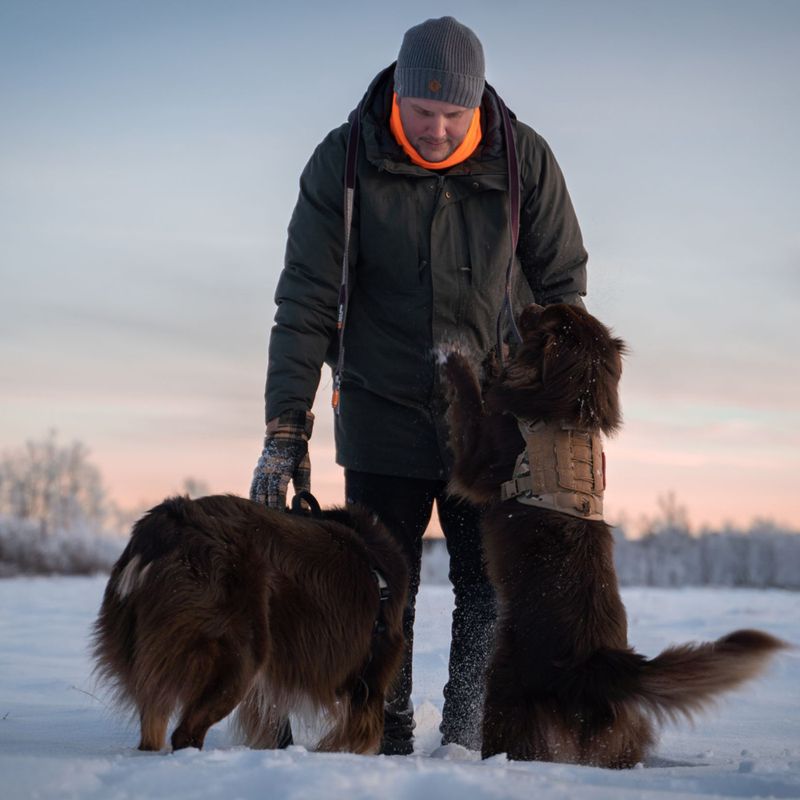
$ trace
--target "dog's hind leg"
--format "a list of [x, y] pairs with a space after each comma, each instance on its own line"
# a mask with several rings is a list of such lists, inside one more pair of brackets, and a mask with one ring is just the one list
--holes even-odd
[[144, 751], [158, 751], [164, 747], [166, 735], [170, 714], [170, 710], [147, 706], [140, 708], [140, 721], [141, 737], [138, 749]]
[[510, 746], [512, 746], [510, 717], [513, 712], [512, 708], [503, 708], [492, 699], [491, 694], [485, 698], [482, 725], [482, 739], [481, 754], [484, 759], [503, 753], [507, 753]]
[[636, 703], [622, 704], [618, 706], [612, 724], [602, 724], [600, 729], [594, 731], [585, 743], [581, 756], [580, 763], [615, 769], [626, 769], [631, 768], [642, 762], [655, 743], [655, 737], [652, 723]]
[[282, 707], [285, 701], [274, 695], [267, 683], [263, 680], [256, 679], [242, 701], [237, 708], [232, 723], [238, 741], [254, 749], [280, 749], [292, 745], [292, 734], [288, 716]]
[[322, 752], [346, 751], [361, 754], [374, 754], [378, 749], [383, 729], [384, 717], [384, 695], [376, 692], [362, 700], [358, 698], [352, 698], [348, 701], [343, 701], [336, 711], [337, 717], [335, 725], [317, 745], [315, 749]]
[[128, 693], [139, 714], [140, 728], [140, 741], [137, 749], [144, 751], [159, 751], [164, 747], [169, 720], [179, 701], [179, 689], [174, 679], [156, 658], [157, 648], [150, 648], [132, 665]]
[[202, 748], [208, 728], [229, 714], [241, 701], [255, 674], [255, 665], [252, 660], [239, 654], [232, 642], [217, 641], [209, 644], [204, 648], [208, 654], [205, 659], [205, 664], [197, 665], [195, 679], [192, 684], [193, 690], [183, 701], [183, 715], [171, 738], [173, 750], [189, 747]]
[[383, 635], [373, 640], [371, 653], [361, 674], [339, 693], [343, 699], [336, 710], [336, 724], [315, 748], [321, 751], [346, 751], [364, 754], [374, 753], [378, 750], [384, 726], [384, 707], [387, 690], [395, 679], [402, 659], [403, 639], [400, 633], [399, 612], [396, 616], [396, 632]]
[[[484, 759], [500, 753], [506, 753], [511, 760], [575, 761], [575, 757], [570, 757], [566, 752], [558, 753], [558, 744], [554, 747], [552, 731], [546, 721], [540, 718], [539, 711], [523, 701], [501, 705], [495, 704], [488, 696], [484, 708], [481, 755]], [[566, 751], [575, 749], [567, 746]]]

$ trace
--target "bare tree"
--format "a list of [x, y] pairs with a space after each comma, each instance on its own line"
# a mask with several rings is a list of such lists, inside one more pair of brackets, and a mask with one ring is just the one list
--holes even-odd
[[196, 498], [206, 496], [211, 493], [208, 484], [201, 479], [190, 476], [184, 479], [181, 489], [181, 493], [186, 495], [192, 498]]
[[60, 445], [56, 431], [51, 430], [42, 440], [29, 440], [23, 448], [16, 452], [5, 452], [0, 459], [0, 512], [13, 517], [37, 522], [43, 534], [74, 529], [78, 526], [100, 528], [108, 512], [108, 503], [99, 470], [89, 462], [87, 449], [82, 443], [75, 441], [67, 445]]

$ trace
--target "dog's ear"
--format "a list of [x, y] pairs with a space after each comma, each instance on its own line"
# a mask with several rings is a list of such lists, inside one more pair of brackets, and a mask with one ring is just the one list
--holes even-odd
[[550, 376], [548, 367], [552, 362], [556, 362], [558, 345], [555, 337], [552, 333], [547, 336], [542, 338], [542, 343], [540, 352], [539, 381], [543, 387], [547, 384]]

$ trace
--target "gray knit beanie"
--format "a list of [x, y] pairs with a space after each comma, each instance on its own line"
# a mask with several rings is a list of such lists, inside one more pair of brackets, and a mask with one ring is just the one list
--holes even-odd
[[405, 34], [398, 57], [394, 77], [394, 89], [399, 97], [413, 97], [437, 100], [469, 108], [480, 106], [485, 84], [485, 64], [482, 46], [474, 32], [450, 16], [437, 19], [430, 19], [408, 30]]

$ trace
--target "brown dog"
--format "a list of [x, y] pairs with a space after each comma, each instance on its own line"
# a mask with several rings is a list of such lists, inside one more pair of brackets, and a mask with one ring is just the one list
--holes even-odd
[[582, 308], [561, 304], [525, 308], [519, 323], [523, 340], [503, 370], [490, 377], [484, 395], [468, 360], [458, 352], [449, 353], [444, 368], [451, 395], [449, 416], [455, 464], [451, 489], [473, 502], [489, 504], [482, 524], [488, 572], [497, 592], [499, 615], [494, 650], [488, 670], [483, 726], [483, 757], [503, 752], [513, 759], [560, 761], [618, 768], [630, 767], [641, 761], [655, 741], [653, 722], [693, 713], [707, 705], [717, 693], [735, 687], [757, 674], [784, 643], [760, 631], [740, 630], [711, 643], [672, 646], [650, 661], [628, 646], [626, 617], [614, 568], [611, 530], [602, 520], [604, 465], [599, 433], [612, 434], [621, 423], [618, 393], [625, 344]]
[[165, 501], [136, 523], [127, 547], [113, 569], [94, 630], [94, 651], [99, 677], [114, 686], [117, 703], [138, 712], [141, 728], [140, 750], [161, 750], [173, 710], [180, 709], [180, 720], [171, 738], [172, 748], [201, 747], [209, 727], [238, 707], [236, 722], [246, 745], [265, 748], [277, 746], [279, 727], [290, 711], [309, 708], [326, 713], [330, 728], [316, 749], [330, 751], [375, 752], [383, 730], [384, 697], [398, 669], [403, 646], [402, 613], [406, 601], [407, 569], [404, 558], [386, 530], [370, 515], [356, 507], [324, 511], [320, 519], [279, 512], [233, 496], [213, 496], [195, 500], [178, 497]]

